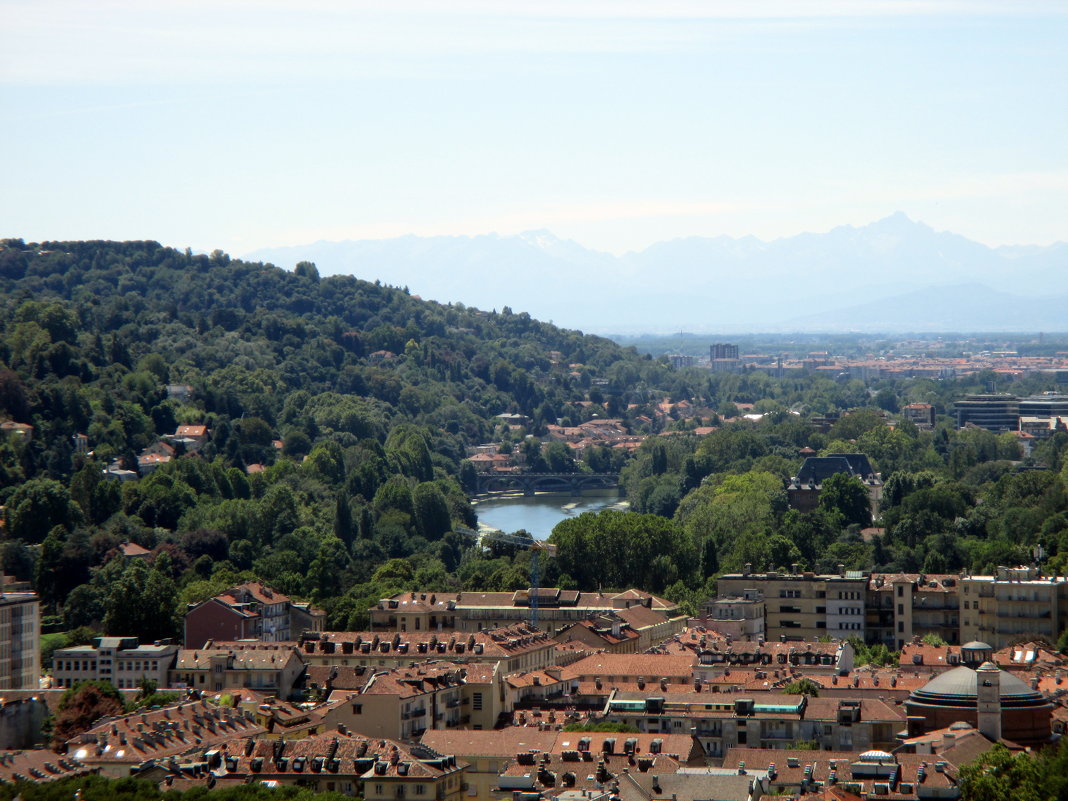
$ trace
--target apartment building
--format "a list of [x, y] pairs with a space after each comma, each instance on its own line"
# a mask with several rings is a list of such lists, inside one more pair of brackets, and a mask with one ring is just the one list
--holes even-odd
[[604, 710], [605, 720], [637, 727], [640, 732], [665, 733], [692, 732], [708, 757], [721, 757], [731, 747], [789, 748], [803, 742], [816, 742], [821, 750], [864, 750], [894, 747], [896, 734], [907, 721], [902, 706], [876, 699], [819, 698], [770, 692], [745, 694], [673, 693], [621, 692], [611, 696]]
[[494, 729], [504, 708], [504, 696], [501, 684], [501, 671], [498, 666], [482, 664], [466, 665], [448, 662], [437, 662], [385, 671], [366, 671], [355, 690], [334, 689], [329, 699], [343, 702], [326, 711], [323, 719], [328, 728], [340, 724], [372, 737], [390, 737], [407, 740], [419, 737], [427, 730], [459, 728]]
[[[406, 592], [382, 599], [370, 609], [371, 629], [377, 631], [417, 632], [422, 631], [456, 631], [471, 632], [531, 622], [531, 588], [514, 592], [471, 592], [449, 593]], [[540, 587], [537, 591], [538, 627], [553, 634], [578, 621], [592, 618], [603, 613], [624, 611], [633, 607], [643, 606], [659, 615], [664, 625], [656, 634], [665, 638], [672, 636], [683, 628], [686, 621], [677, 604], [635, 589], [617, 593], [583, 592]]]
[[0, 689], [37, 689], [39, 685], [40, 669], [40, 617], [38, 596], [32, 592], [3, 589], [12, 585], [0, 575]]
[[1031, 567], [999, 567], [994, 576], [965, 576], [960, 579], [960, 637], [963, 642], [982, 641], [990, 644], [996, 649], [1006, 648], [1010, 641], [1022, 638], [1041, 639], [1053, 643], [1068, 623], [1068, 577], [1044, 576], [1039, 569]]
[[722, 596], [707, 601], [701, 606], [698, 624], [735, 640], [756, 641], [766, 638], [765, 622], [766, 616], [766, 603], [762, 592], [756, 589], [744, 590], [741, 596], [726, 597]]
[[[303, 660], [310, 665], [364, 666], [389, 669], [432, 660], [446, 660], [500, 664], [505, 672], [537, 669], [555, 664], [557, 643], [545, 632], [522, 624], [473, 632], [448, 631], [340, 632], [306, 633], [297, 644]], [[232, 647], [240, 643], [227, 643]]]
[[189, 607], [184, 619], [184, 643], [186, 648], [201, 648], [209, 640], [239, 640], [252, 639], [268, 642], [289, 641], [305, 630], [322, 630], [325, 613], [308, 604], [296, 601], [259, 582], [249, 582], [227, 590], [215, 597]]
[[58, 649], [53, 654], [52, 671], [54, 686], [70, 688], [79, 681], [100, 680], [109, 682], [118, 689], [131, 689], [139, 687], [144, 680], [155, 682], [157, 687], [168, 687], [168, 675], [175, 662], [180, 647], [165, 641], [158, 641], [150, 645], [140, 645], [138, 637], [99, 637], [93, 639], [91, 644]]
[[960, 577], [956, 575], [938, 575], [895, 573], [880, 573], [870, 575], [866, 597], [866, 622], [864, 640], [871, 644], [883, 644], [892, 650], [900, 650], [915, 638], [931, 634], [941, 637], [946, 643], [955, 644], [962, 642], [960, 620]]
[[304, 670], [304, 663], [292, 647], [257, 649], [184, 649], [179, 651], [174, 666], [169, 672], [167, 686], [213, 692], [219, 692], [231, 688], [247, 688], [273, 694], [282, 699], [288, 698]]
[[918, 429], [928, 431], [933, 429], [935, 420], [935, 411], [933, 405], [925, 403], [913, 403], [902, 406], [902, 417], [917, 426]]
[[767, 639], [814, 640], [821, 637], [844, 638], [851, 636], [864, 636], [865, 602], [868, 581], [864, 573], [846, 570], [841, 564], [837, 574], [818, 574], [802, 571], [796, 563], [790, 573], [771, 572], [755, 574], [748, 564], [741, 574], [727, 574], [719, 578], [718, 588], [722, 598], [743, 597], [759, 592], [763, 597], [766, 610], [765, 635]]

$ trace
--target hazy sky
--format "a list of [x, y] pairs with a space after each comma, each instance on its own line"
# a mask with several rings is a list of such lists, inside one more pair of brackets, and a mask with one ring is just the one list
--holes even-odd
[[241, 253], [262, 247], [335, 239], [421, 234], [471, 234], [545, 228], [590, 246], [618, 252], [683, 235], [781, 236], [867, 222], [898, 211], [989, 244], [1068, 241], [1068, 2], [913, 0], [647, 0], [448, 1], [200, 0], [0, 0], [0, 146], [4, 155], [0, 196], [0, 235], [36, 240], [70, 238], [158, 239], [166, 244]]

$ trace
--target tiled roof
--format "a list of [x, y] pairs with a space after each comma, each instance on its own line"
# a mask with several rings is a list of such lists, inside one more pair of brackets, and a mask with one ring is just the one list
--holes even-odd
[[[771, 780], [772, 786], [798, 787], [808, 778], [814, 788], [817, 782], [829, 787], [838, 784], [862, 784], [862, 797], [879, 797], [895, 799], [916, 799], [918, 787], [924, 792], [924, 797], [947, 797], [946, 792], [957, 787], [957, 767], [947, 761], [920, 754], [882, 754], [881, 759], [876, 756], [879, 752], [870, 753], [784, 750], [777, 750], [736, 747], [728, 749], [723, 760], [724, 767], [734, 767], [743, 763], [746, 770], [767, 770], [771, 765], [775, 766], [775, 778]], [[891, 783], [896, 789], [890, 794], [876, 795], [873, 783]], [[901, 782], [912, 786], [912, 791], [907, 793], [902, 791]], [[894, 777], [894, 782], [888, 782], [888, 777]]]
[[635, 677], [642, 676], [651, 681], [658, 681], [662, 676], [674, 680], [692, 681], [694, 660], [692, 655], [675, 656], [642, 654], [618, 654], [600, 653], [588, 657], [565, 667], [562, 674], [565, 679], [602, 676], [626, 676]]
[[381, 738], [370, 738], [341, 731], [296, 739], [258, 740], [250, 745], [244, 740], [231, 740], [221, 747], [219, 770], [225, 775], [241, 776], [262, 781], [271, 776], [308, 774], [339, 775], [366, 778], [401, 778], [435, 780], [466, 767], [466, 763], [460, 762], [451, 755], [417, 756], [413, 749], [398, 741]]
[[284, 603], [290, 600], [287, 596], [274, 590], [266, 585], [258, 582], [247, 582], [222, 593], [217, 597], [231, 604], [246, 603], [250, 600], [267, 605]]
[[300, 650], [308, 655], [325, 654], [390, 654], [401, 653], [412, 659], [432, 657], [497, 660], [554, 646], [548, 634], [521, 623], [512, 626], [473, 632], [446, 631], [386, 632], [328, 632], [310, 633], [300, 643]]
[[205, 670], [210, 667], [212, 658], [226, 657], [226, 670], [281, 670], [294, 659], [301, 661], [293, 650], [286, 651], [242, 649], [201, 649], [184, 649], [179, 651], [175, 670]]
[[266, 730], [251, 720], [251, 716], [227, 707], [220, 707], [205, 701], [193, 701], [167, 707], [102, 720], [88, 731], [69, 740], [66, 745], [67, 753], [87, 763], [114, 762], [137, 764], [145, 760], [181, 754], [193, 747], [264, 734]]
[[11, 784], [19, 782], [43, 783], [88, 774], [94, 770], [72, 756], [62, 756], [49, 750], [0, 750], [0, 784]]
[[617, 755], [623, 751], [625, 740], [634, 739], [636, 754], [649, 754], [655, 746], [663, 754], [675, 756], [685, 762], [704, 762], [700, 746], [690, 735], [674, 734], [632, 734], [548, 731], [533, 727], [512, 726], [492, 731], [450, 729], [444, 730], [427, 730], [420, 741], [439, 752], [453, 754], [462, 758], [491, 757], [513, 757], [517, 754], [533, 751], [554, 756], [583, 749], [598, 755], [603, 754], [606, 740], [614, 740], [614, 750]]

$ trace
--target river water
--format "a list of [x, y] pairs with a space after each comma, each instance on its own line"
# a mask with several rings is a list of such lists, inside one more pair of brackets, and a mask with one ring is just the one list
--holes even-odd
[[586, 512], [595, 512], [604, 509], [627, 509], [627, 502], [616, 495], [585, 495], [578, 497], [562, 494], [543, 493], [531, 497], [511, 496], [477, 501], [475, 506], [480, 528], [490, 528], [508, 532], [524, 529], [539, 540], [547, 539], [559, 522]]

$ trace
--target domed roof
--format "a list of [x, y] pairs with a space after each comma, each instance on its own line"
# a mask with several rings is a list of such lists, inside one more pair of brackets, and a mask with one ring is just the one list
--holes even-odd
[[961, 646], [962, 649], [977, 650], [993, 650], [992, 646], [982, 641], [971, 641]]
[[860, 761], [866, 762], [897, 761], [895, 756], [887, 752], [879, 750], [871, 750], [860, 754]]
[[[911, 694], [910, 700], [925, 703], [947, 703], [951, 705], [966, 703], [975, 704], [977, 697], [977, 672], [970, 668], [963, 666], [942, 673]], [[1041, 695], [1015, 676], [999, 670], [999, 694], [1002, 702], [1041, 700]]]

